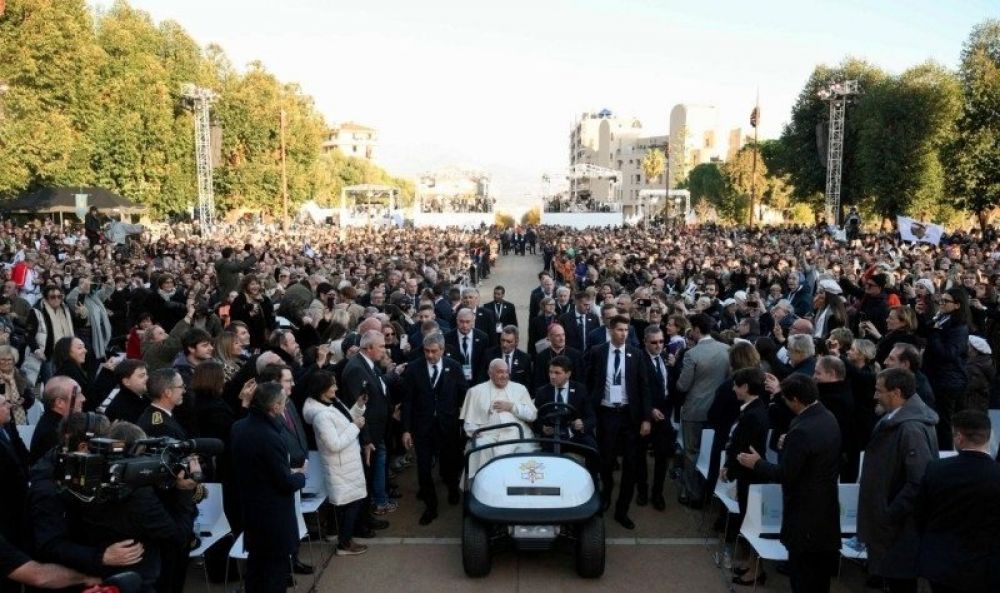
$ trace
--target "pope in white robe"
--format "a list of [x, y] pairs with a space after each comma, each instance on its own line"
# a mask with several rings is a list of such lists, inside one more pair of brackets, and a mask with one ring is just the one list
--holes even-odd
[[[489, 368], [490, 380], [468, 389], [459, 417], [464, 421], [464, 429], [470, 437], [478, 430], [487, 426], [516, 422], [523, 430], [524, 438], [534, 437], [530, 424], [537, 418], [537, 411], [528, 391], [523, 385], [509, 381], [509, 371], [502, 358], [491, 361]], [[522, 443], [521, 444], [503, 445], [480, 451], [471, 457], [469, 467], [472, 477], [487, 462], [494, 457], [516, 452], [537, 450], [536, 444]], [[508, 427], [489, 431], [477, 436], [474, 443], [470, 441], [470, 446], [477, 446], [521, 438], [517, 427]]]

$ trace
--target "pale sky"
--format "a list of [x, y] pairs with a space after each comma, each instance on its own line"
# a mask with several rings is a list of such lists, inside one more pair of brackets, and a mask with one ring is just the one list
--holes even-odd
[[[258, 59], [282, 81], [300, 83], [329, 122], [351, 120], [378, 128], [380, 140], [378, 163], [397, 175], [412, 175], [446, 165], [470, 166], [491, 172], [502, 204], [524, 203], [525, 195], [538, 193], [543, 172], [559, 173], [568, 167], [568, 136], [572, 121], [583, 112], [607, 108], [620, 115], [634, 115], [643, 122], [645, 135], [667, 134], [669, 110], [677, 103], [714, 104], [720, 109], [719, 128], [745, 127], [759, 88], [762, 115], [761, 137], [777, 137], [804, 82], [818, 63], [834, 65], [849, 55], [864, 58], [894, 73], [930, 59], [957, 68], [963, 43], [976, 22], [1000, 16], [997, 0], [820, 1], [786, 0], [675, 2], [671, 0], [511, 0], [489, 3], [478, 0], [367, 0], [360, 2], [326, 0], [130, 0], [131, 5], [149, 12], [155, 20], [176, 19], [199, 44], [219, 43], [238, 69]], [[112, 0], [89, 0], [96, 6], [110, 6]]]

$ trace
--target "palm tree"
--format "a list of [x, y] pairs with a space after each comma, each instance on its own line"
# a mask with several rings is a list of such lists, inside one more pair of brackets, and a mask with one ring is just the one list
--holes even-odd
[[[662, 150], [655, 148], [647, 151], [642, 161], [641, 166], [646, 178], [647, 184], [652, 184], [657, 177], [664, 173], [666, 164], [665, 156]], [[647, 208], [644, 212], [644, 217], [649, 218], [648, 203]], [[666, 195], [664, 202], [666, 204]]]

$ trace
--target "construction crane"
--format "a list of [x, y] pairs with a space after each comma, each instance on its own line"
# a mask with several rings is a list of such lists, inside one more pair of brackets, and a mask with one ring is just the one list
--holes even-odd
[[856, 96], [860, 94], [861, 90], [857, 80], [847, 80], [842, 82], [832, 82], [816, 93], [820, 99], [830, 104], [826, 186], [826, 206], [829, 218], [835, 226], [840, 226], [840, 206], [842, 171], [843, 147], [845, 128], [846, 105]]
[[217, 99], [217, 94], [210, 90], [198, 87], [189, 83], [182, 86], [182, 95], [191, 106], [194, 114], [195, 142], [195, 154], [197, 173], [198, 197], [197, 215], [201, 230], [206, 231], [214, 225], [215, 212], [213, 178], [213, 171], [211, 139], [211, 123], [210, 112], [212, 103]]

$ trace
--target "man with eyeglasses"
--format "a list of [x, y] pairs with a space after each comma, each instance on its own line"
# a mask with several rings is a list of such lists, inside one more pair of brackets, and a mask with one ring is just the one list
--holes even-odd
[[[661, 511], [665, 509], [664, 486], [669, 459], [674, 451], [676, 436], [673, 426], [669, 420], [670, 408], [668, 401], [669, 387], [669, 376], [667, 360], [664, 347], [665, 339], [663, 332], [658, 326], [650, 325], [644, 330], [644, 351], [649, 363], [646, 368], [646, 382], [649, 386], [651, 403], [651, 430], [648, 436], [640, 439], [637, 463], [637, 506], [644, 506], [651, 498], [654, 509]], [[654, 466], [651, 492], [646, 456], [646, 452], [651, 446], [654, 456]]]
[[150, 438], [169, 437], [184, 441], [189, 437], [184, 429], [174, 416], [174, 411], [184, 400], [185, 384], [180, 374], [173, 368], [157, 370], [150, 374], [147, 383], [147, 390], [151, 403], [139, 417], [137, 423]]

